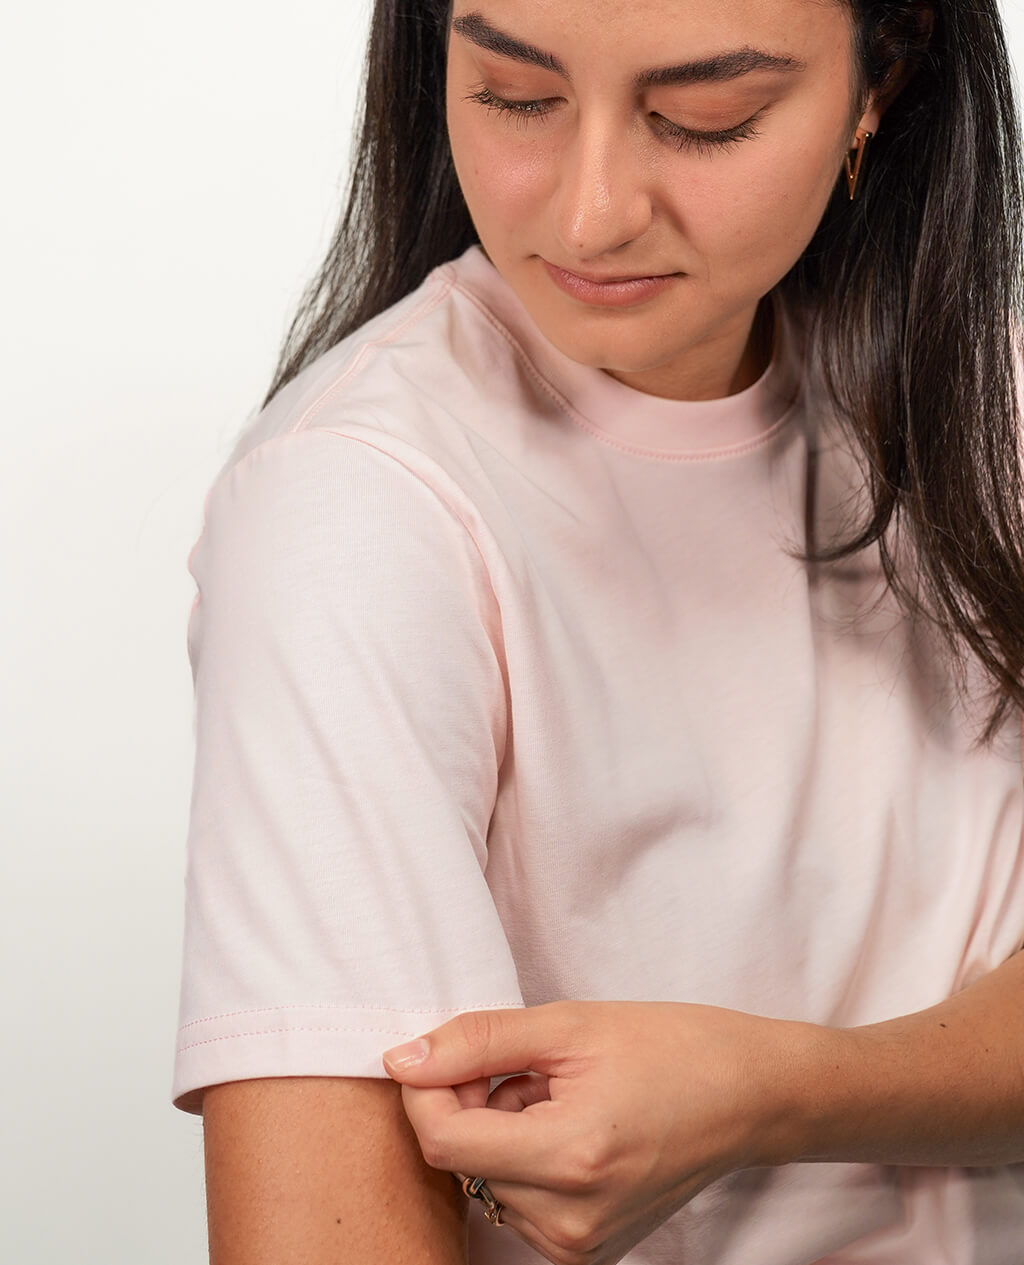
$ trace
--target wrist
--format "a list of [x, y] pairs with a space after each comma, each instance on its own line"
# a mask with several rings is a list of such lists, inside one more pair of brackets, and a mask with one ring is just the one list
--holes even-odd
[[836, 1029], [801, 1021], [772, 1021], [770, 1040], [761, 1066], [763, 1082], [761, 1099], [764, 1109], [758, 1132], [758, 1155], [748, 1166], [776, 1166], [818, 1158], [826, 1143], [832, 1122], [844, 1109], [838, 1098], [844, 1086], [849, 1084], [849, 1067], [856, 1055], [850, 1030]]

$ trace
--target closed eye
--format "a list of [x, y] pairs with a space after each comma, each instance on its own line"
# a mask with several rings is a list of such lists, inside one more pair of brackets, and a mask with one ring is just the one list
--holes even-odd
[[[699, 153], [710, 153], [728, 148], [760, 134], [755, 124], [765, 111], [760, 110], [745, 121], [727, 129], [701, 130], [686, 128], [656, 114], [652, 116], [659, 121], [662, 132], [680, 149], [691, 149]], [[558, 98], [546, 99], [516, 100], [500, 97], [485, 86], [481, 85], [467, 95], [464, 99], [476, 102], [489, 110], [516, 118], [518, 123], [525, 124], [532, 120], [542, 121], [551, 111]]]

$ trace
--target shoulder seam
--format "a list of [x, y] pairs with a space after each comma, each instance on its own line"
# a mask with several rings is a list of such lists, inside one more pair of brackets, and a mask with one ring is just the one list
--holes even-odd
[[340, 376], [333, 380], [300, 414], [284, 433], [293, 433], [307, 428], [312, 420], [341, 388], [352, 380], [367, 364], [377, 349], [393, 341], [442, 302], [453, 286], [453, 277], [442, 270], [435, 279], [434, 286], [406, 316], [392, 325], [378, 337], [361, 343]]
[[[360, 443], [400, 466], [436, 499], [444, 506], [449, 515], [457, 520], [471, 541], [479, 557], [497, 608], [500, 614], [500, 605], [491, 580], [490, 572], [475, 533], [457, 506], [447, 497], [430, 483], [416, 470], [399, 456], [367, 437], [348, 433], [331, 426], [316, 427], [319, 433], [328, 434], [336, 438]], [[390, 439], [411, 449], [429, 461], [434, 461], [430, 456], [401, 438], [389, 435]]]
[[[225, 477], [247, 465], [257, 456], [276, 446], [283, 446], [302, 435], [315, 436], [329, 436], [334, 439], [351, 441], [372, 449], [388, 460], [401, 467], [445, 507], [451, 517], [456, 518], [477, 546], [474, 531], [456, 504], [440, 490], [436, 488], [412, 466], [382, 444], [376, 443], [369, 436], [354, 434], [335, 425], [325, 425], [312, 428], [292, 429], [265, 437], [225, 468], [214, 482], [214, 487]], [[353, 416], [352, 423], [366, 430], [378, 430], [394, 443], [408, 449], [435, 466], [446, 477], [450, 477], [432, 456], [400, 436], [394, 435], [384, 429], [375, 416], [372, 425]], [[368, 412], [363, 417], [373, 417]]]

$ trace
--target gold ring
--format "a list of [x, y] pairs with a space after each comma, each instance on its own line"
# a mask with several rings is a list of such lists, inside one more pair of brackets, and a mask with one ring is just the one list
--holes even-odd
[[460, 1182], [463, 1192], [467, 1197], [481, 1200], [485, 1205], [485, 1217], [492, 1225], [501, 1226], [507, 1224], [500, 1218], [504, 1208], [500, 1201], [495, 1199], [486, 1184], [486, 1180], [481, 1177], [471, 1177], [458, 1173], [452, 1173], [453, 1177]]

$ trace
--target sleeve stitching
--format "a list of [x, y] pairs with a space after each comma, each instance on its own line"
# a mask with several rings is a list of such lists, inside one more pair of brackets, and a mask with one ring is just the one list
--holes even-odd
[[[422, 1014], [427, 1015], [458, 1011], [460, 1007], [404, 1007], [365, 1005], [350, 1006], [341, 1004], [319, 1002], [296, 1003], [279, 1006], [250, 1008], [220, 1013], [190, 1021], [180, 1026], [179, 1031], [184, 1032], [191, 1027], [220, 1020], [264, 1013], [279, 1013], [291, 1010], [306, 1010], [319, 1009], [341, 1011], [370, 1012], [375, 1011], [394, 1014]], [[479, 1002], [470, 1007], [460, 1009], [521, 1008], [521, 1002]]]
[[393, 1035], [416, 1035], [415, 1031], [409, 1028], [386, 1028], [355, 1026], [329, 1026], [301, 1025], [237, 1033], [230, 1033], [184, 1044], [177, 1047], [176, 1053], [180, 1054], [199, 1047], [224, 1041], [301, 1032], [346, 1032], [351, 1033], [360, 1032]]

